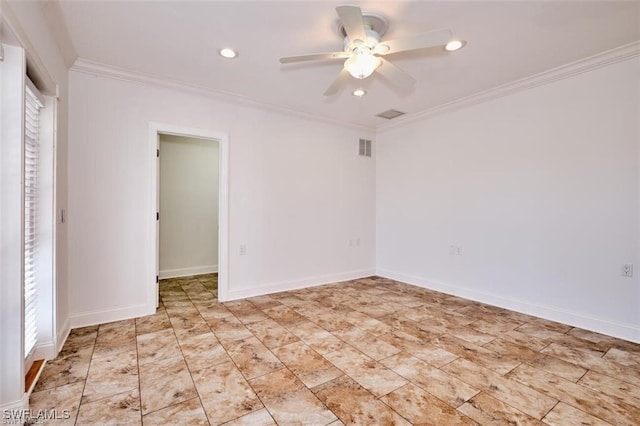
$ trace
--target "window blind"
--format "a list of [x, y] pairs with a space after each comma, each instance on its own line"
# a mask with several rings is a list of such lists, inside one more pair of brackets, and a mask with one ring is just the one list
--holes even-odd
[[25, 359], [29, 359], [34, 352], [38, 337], [37, 322], [37, 290], [38, 220], [38, 196], [39, 154], [40, 109], [44, 106], [39, 93], [33, 84], [27, 80], [25, 91], [24, 168], [23, 200], [24, 206], [24, 343]]

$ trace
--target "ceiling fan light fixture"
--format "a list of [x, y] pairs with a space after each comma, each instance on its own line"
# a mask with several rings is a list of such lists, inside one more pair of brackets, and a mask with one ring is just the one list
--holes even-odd
[[445, 50], [448, 51], [455, 51], [460, 49], [465, 46], [466, 42], [459, 40], [450, 40], [445, 46]]
[[223, 57], [228, 59], [232, 59], [237, 57], [237, 55], [238, 55], [236, 51], [230, 48], [223, 48], [219, 50], [219, 54]]
[[364, 52], [355, 54], [345, 61], [344, 66], [352, 77], [359, 79], [363, 79], [369, 77], [381, 64], [381, 60], [368, 52]]
[[387, 21], [383, 17], [365, 12], [359, 6], [349, 5], [335, 7], [339, 18], [339, 30], [343, 37], [343, 50], [339, 52], [318, 53], [279, 58], [281, 64], [319, 60], [344, 59], [343, 68], [325, 92], [324, 96], [332, 96], [339, 92], [347, 83], [350, 78], [365, 79], [377, 71], [390, 83], [403, 89], [409, 90], [415, 85], [416, 79], [384, 58], [382, 56], [403, 52], [425, 49], [433, 47], [444, 48], [447, 43], [446, 50], [455, 50], [465, 46], [465, 41], [456, 41], [451, 44], [452, 32], [448, 29], [437, 30], [409, 37], [385, 41], [380, 41], [387, 28]]

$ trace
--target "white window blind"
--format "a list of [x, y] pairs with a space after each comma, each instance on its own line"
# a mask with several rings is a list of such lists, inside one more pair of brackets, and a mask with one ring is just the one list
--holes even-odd
[[44, 106], [39, 93], [33, 84], [27, 79], [25, 91], [25, 114], [24, 175], [24, 275], [24, 332], [25, 358], [29, 359], [34, 352], [38, 337], [37, 322], [37, 267], [38, 245], [38, 214], [37, 207], [38, 203], [39, 157], [39, 139], [40, 109]]

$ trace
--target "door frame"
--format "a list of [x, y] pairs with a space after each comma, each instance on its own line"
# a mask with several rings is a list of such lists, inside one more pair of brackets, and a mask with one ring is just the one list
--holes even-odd
[[166, 123], [149, 122], [149, 156], [152, 160], [150, 164], [151, 175], [149, 180], [150, 188], [150, 205], [148, 235], [148, 274], [150, 281], [147, 294], [147, 307], [150, 314], [154, 313], [156, 309], [159, 290], [156, 278], [159, 274], [159, 223], [156, 219], [156, 214], [159, 210], [159, 159], [157, 155], [159, 147], [159, 138], [160, 134], [197, 138], [214, 141], [219, 144], [219, 199], [218, 208], [219, 212], [218, 227], [218, 300], [223, 301], [228, 300], [229, 288], [229, 187], [229, 178], [228, 174], [229, 166], [229, 138], [226, 132], [180, 126]]

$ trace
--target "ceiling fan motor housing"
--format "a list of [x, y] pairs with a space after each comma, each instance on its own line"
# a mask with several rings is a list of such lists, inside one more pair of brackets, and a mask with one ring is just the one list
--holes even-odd
[[343, 41], [344, 49], [345, 52], [354, 52], [358, 49], [363, 48], [368, 48], [372, 50], [380, 41], [381, 35], [375, 31], [367, 27], [365, 27], [366, 40], [356, 40], [350, 41], [346, 35]]
[[[378, 34], [378, 38], [384, 35], [388, 28], [388, 23], [387, 19], [383, 16], [374, 12], [362, 11], [362, 18], [364, 26], [366, 30], [372, 30]], [[347, 35], [342, 22], [339, 19], [337, 23], [337, 27], [339, 34], [343, 37]]]

